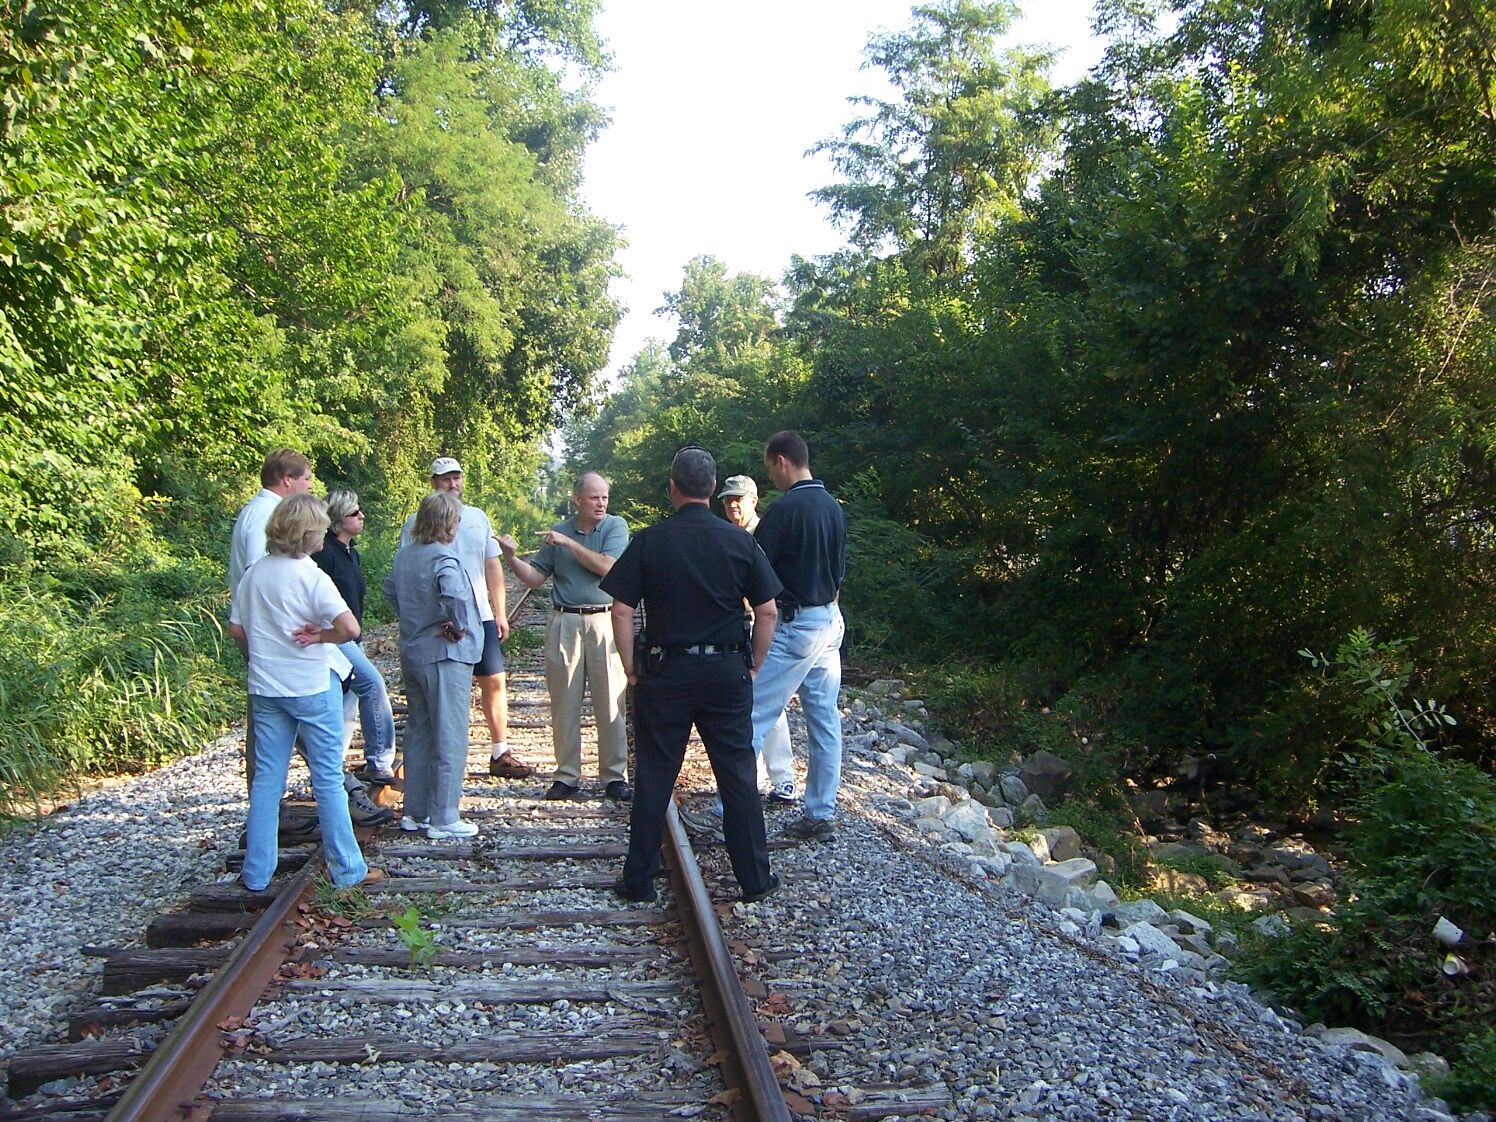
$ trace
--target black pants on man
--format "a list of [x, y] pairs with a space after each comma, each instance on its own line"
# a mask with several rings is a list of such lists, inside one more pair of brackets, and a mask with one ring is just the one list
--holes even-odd
[[623, 887], [632, 894], [643, 895], [658, 871], [665, 813], [682, 764], [693, 723], [705, 745], [723, 803], [723, 831], [732, 869], [745, 895], [767, 890], [770, 876], [763, 811], [757, 788], [756, 762], [752, 748], [752, 680], [741, 652], [710, 655], [670, 655], [636, 683], [634, 701], [636, 729], [635, 794], [631, 811], [629, 845], [623, 871]]

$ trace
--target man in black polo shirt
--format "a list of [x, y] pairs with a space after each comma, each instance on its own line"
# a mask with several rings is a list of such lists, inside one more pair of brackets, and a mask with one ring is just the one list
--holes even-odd
[[[724, 834], [730, 860], [745, 902], [762, 899], [778, 888], [778, 878], [770, 873], [762, 808], [758, 796], [752, 738], [753, 683], [741, 609], [745, 598], [754, 610], [751, 667], [759, 667], [773, 637], [780, 583], [753, 538], [712, 514], [708, 503], [716, 485], [714, 457], [700, 448], [689, 447], [676, 454], [670, 469], [669, 492], [676, 514], [638, 534], [599, 585], [614, 601], [611, 611], [616, 642], [629, 682], [635, 685], [636, 765], [628, 854], [615, 890], [628, 901], [652, 900], [666, 812], [693, 723], [705, 745], [724, 804]], [[635, 665], [634, 618], [641, 600], [647, 608], [643, 665]]]
[[845, 628], [837, 600], [845, 571], [846, 522], [840, 504], [810, 472], [807, 443], [793, 431], [775, 433], [766, 444], [763, 461], [772, 483], [784, 493], [763, 515], [754, 535], [784, 588], [779, 597], [780, 623], [755, 681], [753, 716], [753, 747], [757, 753], [793, 695], [799, 695], [808, 730], [808, 759], [803, 818], [785, 827], [785, 833], [800, 839], [831, 840], [843, 747], [838, 695], [841, 681], [840, 649]]

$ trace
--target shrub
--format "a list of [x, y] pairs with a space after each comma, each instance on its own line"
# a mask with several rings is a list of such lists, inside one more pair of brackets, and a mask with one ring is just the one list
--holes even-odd
[[[1448, 1046], [1465, 1039], [1469, 1053], [1463, 1072], [1490, 1070], [1493, 1051], [1483, 1033], [1496, 998], [1496, 782], [1472, 766], [1440, 755], [1431, 744], [1436, 734], [1454, 721], [1435, 700], [1404, 700], [1412, 674], [1405, 641], [1378, 642], [1369, 631], [1356, 631], [1331, 657], [1304, 653], [1341, 690], [1346, 711], [1357, 725], [1341, 786], [1355, 824], [1347, 844], [1349, 901], [1328, 931], [1318, 925], [1296, 930], [1285, 938], [1248, 943], [1244, 971], [1290, 1004], [1319, 1019], [1351, 1023], [1404, 1040]], [[1442, 915], [1469, 933], [1451, 957], [1432, 937], [1433, 926]], [[1496, 1083], [1487, 1080], [1479, 1092], [1476, 1083], [1459, 1085], [1469, 1105], [1496, 1106]]]

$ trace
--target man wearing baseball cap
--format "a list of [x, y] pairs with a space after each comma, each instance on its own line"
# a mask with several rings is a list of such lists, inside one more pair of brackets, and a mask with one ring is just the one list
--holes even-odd
[[[769, 781], [769, 803], [792, 804], [797, 801], [792, 749], [786, 715], [782, 714], [766, 736], [761, 755]], [[761, 519], [757, 510], [759, 495], [756, 481], [749, 475], [733, 475], [728, 478], [719, 493], [727, 520], [750, 534], [755, 531]]]
[[[533, 776], [536, 769], [517, 760], [507, 748], [507, 700], [504, 656], [499, 645], [508, 637], [507, 602], [500, 548], [488, 516], [478, 508], [464, 503], [457, 533], [452, 546], [471, 582], [484, 634], [483, 656], [473, 669], [480, 693], [480, 706], [491, 735], [490, 775], [498, 778], [521, 779]], [[432, 491], [446, 491], [461, 499], [463, 488], [463, 470], [457, 459], [442, 455], [431, 461], [430, 482]], [[403, 526], [400, 541], [401, 549], [411, 543], [415, 514], [410, 515]]]
[[757, 510], [759, 495], [755, 481], [748, 475], [735, 475], [728, 478], [717, 497], [723, 502], [724, 512], [728, 521], [750, 533], [754, 532], [760, 520]]

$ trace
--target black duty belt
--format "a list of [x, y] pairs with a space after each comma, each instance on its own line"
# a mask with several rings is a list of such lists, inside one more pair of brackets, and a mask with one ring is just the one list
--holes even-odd
[[730, 644], [697, 644], [686, 646], [658, 646], [649, 648], [649, 653], [657, 655], [703, 657], [732, 653], [741, 653], [749, 649], [745, 643], [734, 643]]
[[564, 613], [584, 615], [590, 615], [608, 611], [610, 606], [606, 605], [569, 606], [556, 604], [555, 609]]

